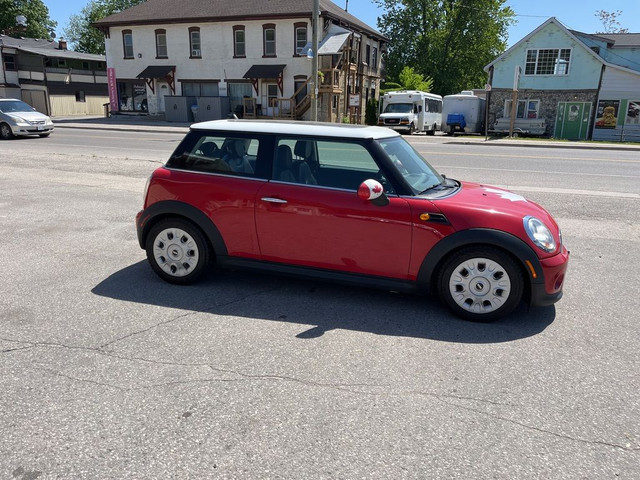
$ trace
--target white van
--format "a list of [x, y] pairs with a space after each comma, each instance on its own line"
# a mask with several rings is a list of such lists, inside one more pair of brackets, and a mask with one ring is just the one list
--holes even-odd
[[401, 132], [411, 134], [415, 132], [425, 132], [432, 135], [441, 128], [442, 118], [442, 96], [420, 91], [397, 91], [384, 94], [381, 101], [381, 111], [378, 122], [378, 126], [386, 126]]

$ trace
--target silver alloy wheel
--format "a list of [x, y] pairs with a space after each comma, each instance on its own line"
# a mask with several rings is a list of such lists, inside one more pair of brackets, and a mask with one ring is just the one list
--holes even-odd
[[5, 139], [10, 139], [14, 136], [13, 135], [11, 128], [8, 124], [4, 123], [0, 123], [0, 138]]
[[169, 275], [176, 277], [184, 277], [193, 271], [198, 264], [199, 254], [197, 243], [191, 235], [182, 229], [176, 228], [168, 228], [159, 232], [154, 240], [153, 249], [154, 258], [158, 266]]
[[471, 258], [459, 264], [453, 271], [449, 279], [449, 291], [454, 302], [464, 310], [477, 314], [484, 314], [494, 312], [507, 301], [511, 292], [511, 280], [505, 268], [494, 260], [483, 258]]

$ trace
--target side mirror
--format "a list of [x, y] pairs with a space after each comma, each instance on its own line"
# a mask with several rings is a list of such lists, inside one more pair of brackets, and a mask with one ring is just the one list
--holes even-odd
[[384, 193], [384, 188], [381, 183], [373, 179], [368, 179], [361, 183], [358, 189], [357, 194], [361, 200], [368, 201], [377, 206], [385, 206], [389, 204], [389, 199]]

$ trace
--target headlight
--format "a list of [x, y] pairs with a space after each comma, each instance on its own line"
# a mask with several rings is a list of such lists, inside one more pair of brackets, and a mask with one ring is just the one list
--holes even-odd
[[523, 220], [524, 228], [531, 241], [537, 246], [546, 252], [551, 253], [555, 251], [557, 247], [556, 241], [548, 227], [540, 220], [531, 216], [526, 216]]

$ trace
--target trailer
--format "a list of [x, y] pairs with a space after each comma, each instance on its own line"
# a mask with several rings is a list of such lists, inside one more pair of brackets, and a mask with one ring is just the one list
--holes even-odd
[[[529, 119], [523, 118], [516, 118], [513, 127], [513, 136], [542, 136], [546, 134], [547, 126], [544, 118]], [[501, 117], [496, 120], [490, 133], [504, 134], [508, 135], [510, 131], [510, 117]]]
[[484, 125], [486, 102], [484, 98], [477, 96], [471, 91], [462, 91], [460, 94], [448, 95], [443, 98], [443, 106], [442, 117], [444, 120], [442, 126], [442, 131], [450, 135], [458, 133], [465, 133], [469, 134], [478, 133], [484, 133]]
[[381, 98], [381, 111], [378, 121], [378, 125], [385, 126], [404, 133], [425, 132], [431, 136], [442, 127], [442, 96], [420, 91], [396, 91], [385, 93]]

